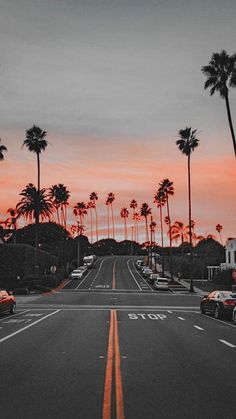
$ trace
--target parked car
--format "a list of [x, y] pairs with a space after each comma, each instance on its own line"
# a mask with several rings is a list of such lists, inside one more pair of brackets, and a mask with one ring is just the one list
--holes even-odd
[[5, 290], [0, 290], [0, 313], [7, 312], [11, 312], [9, 313], [14, 314], [16, 309], [16, 304], [15, 297], [9, 292]]
[[147, 267], [146, 268], [142, 270], [142, 274], [145, 278], [149, 278], [152, 273], [153, 273], [151, 269]]
[[217, 319], [224, 317], [228, 317], [232, 318], [233, 311], [236, 306], [236, 293], [232, 293], [232, 291], [220, 291], [216, 290], [205, 296], [203, 298], [200, 304], [200, 310], [202, 314], [208, 313], [213, 315]]
[[168, 290], [169, 288], [169, 282], [167, 278], [162, 278], [160, 277], [154, 280], [154, 289], [159, 290]]
[[141, 269], [144, 265], [144, 261], [140, 259], [141, 260], [137, 260], [135, 263], [135, 264], [137, 268], [137, 269]]
[[232, 319], [236, 324], [236, 306], [233, 310]]

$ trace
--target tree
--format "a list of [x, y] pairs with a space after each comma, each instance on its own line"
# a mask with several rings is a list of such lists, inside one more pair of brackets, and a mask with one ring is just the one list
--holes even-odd
[[70, 192], [68, 191], [66, 186], [62, 184], [57, 184], [59, 185], [52, 185], [49, 189], [49, 195], [56, 209], [57, 215], [58, 224], [62, 225], [66, 229], [67, 220], [66, 209], [68, 205], [68, 200], [70, 196]]
[[111, 207], [112, 224], [112, 234], [114, 240], [114, 234], [115, 236], [114, 229], [114, 220], [113, 207], [113, 203], [115, 199], [115, 196], [113, 192], [109, 192], [111, 193], [108, 193], [107, 200], [107, 204], [105, 204]]
[[[187, 156], [188, 181], [188, 197], [189, 219], [189, 241], [192, 250], [192, 221], [191, 198], [191, 167], [190, 162], [191, 154], [199, 144], [199, 140], [196, 136], [197, 130], [192, 130], [191, 127], [187, 127], [184, 129], [180, 129], [178, 133], [179, 138], [176, 143], [180, 151]], [[191, 270], [193, 259], [193, 253], [191, 249], [191, 255], [190, 278], [190, 291], [193, 292], [192, 273], [192, 268]]]
[[148, 221], [147, 219], [150, 214], [151, 216], [152, 211], [149, 205], [150, 204], [144, 203], [143, 203], [140, 209], [140, 214], [143, 218], [144, 216], [145, 221], [146, 231], [146, 242], [149, 242], [148, 225]]
[[[169, 200], [169, 196], [173, 196], [174, 195], [174, 191], [173, 182], [171, 181], [167, 178], [165, 178], [159, 183], [159, 187], [158, 192], [162, 195], [165, 202], [167, 206], [167, 213], [169, 229], [170, 231], [171, 221], [170, 215]], [[171, 280], [173, 280], [173, 274], [172, 255], [172, 241], [171, 234], [169, 234], [170, 254], [170, 268]]]
[[[0, 159], [1, 161], [4, 160], [4, 152], [8, 151], [7, 150], [6, 146], [2, 145], [0, 145]], [[1, 139], [0, 137], [0, 144], [2, 140]]]
[[134, 212], [133, 216], [135, 231], [135, 240], [138, 244], [139, 238], [139, 231], [138, 224], [141, 218], [140, 214], [138, 212]]
[[83, 202], [78, 202], [73, 208], [73, 212], [75, 216], [79, 216], [80, 222], [80, 226], [84, 228], [84, 216], [87, 215], [87, 208], [86, 204], [82, 201]]
[[127, 240], [127, 224], [126, 219], [128, 218], [129, 214], [129, 212], [127, 208], [125, 207], [123, 207], [120, 212], [121, 219], [122, 217], [124, 220], [124, 232], [125, 240]]
[[221, 245], [223, 246], [222, 238], [221, 233], [222, 229], [223, 229], [222, 225], [218, 224], [216, 226], [216, 231], [219, 233]]
[[181, 242], [181, 244], [188, 241], [189, 237], [189, 227], [184, 225], [181, 221], [175, 221], [175, 223], [171, 226], [170, 233], [171, 231], [172, 240], [174, 240], [177, 242], [179, 239]]
[[87, 208], [90, 212], [90, 229], [91, 243], [93, 243], [93, 223], [92, 210], [93, 210], [95, 206], [94, 201], [90, 200], [87, 204]]
[[136, 221], [134, 215], [136, 207], [137, 209], [138, 204], [136, 200], [134, 199], [132, 199], [130, 203], [130, 207], [133, 211], [132, 220], [133, 218], [133, 227], [132, 232], [133, 230], [134, 237], [136, 237], [136, 233], [135, 229], [136, 225]]
[[228, 120], [232, 138], [235, 156], [236, 158], [236, 143], [234, 130], [231, 116], [231, 112], [229, 102], [229, 87], [236, 87], [236, 54], [228, 55], [226, 51], [223, 50], [219, 53], [213, 53], [210, 61], [208, 65], [203, 66], [201, 70], [207, 79], [204, 85], [204, 89], [210, 88], [210, 95], [212, 96], [215, 92], [219, 92], [220, 96], [225, 100], [227, 112]]
[[163, 226], [163, 220], [162, 207], [165, 205], [166, 201], [165, 195], [163, 191], [159, 189], [155, 194], [154, 197], [154, 203], [156, 203], [157, 207], [158, 209], [159, 207], [160, 218], [161, 236], [162, 257], [162, 275], [164, 278], [164, 255], [163, 251], [164, 245]]
[[89, 197], [90, 199], [94, 204], [95, 215], [96, 221], [96, 241], [98, 241], [99, 240], [98, 235], [98, 220], [97, 211], [96, 202], [98, 199], [98, 194], [96, 192], [92, 192]]
[[49, 222], [54, 210], [54, 207], [45, 188], [42, 189], [38, 192], [37, 188], [30, 182], [22, 191], [19, 196], [22, 196], [21, 200], [17, 203], [16, 208], [17, 213], [19, 217], [23, 217], [31, 223], [35, 220], [35, 223], [38, 224], [40, 220], [43, 221], [48, 219]]

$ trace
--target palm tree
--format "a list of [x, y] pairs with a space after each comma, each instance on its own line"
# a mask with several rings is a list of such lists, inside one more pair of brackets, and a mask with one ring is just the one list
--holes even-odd
[[121, 219], [122, 217], [124, 220], [124, 230], [125, 240], [127, 240], [127, 224], [126, 219], [128, 218], [129, 214], [129, 212], [127, 208], [125, 207], [123, 207], [120, 212]]
[[202, 67], [201, 71], [207, 78], [204, 87], [205, 89], [210, 88], [210, 95], [212, 96], [215, 92], [219, 92], [220, 96], [225, 100], [227, 112], [228, 120], [230, 128], [233, 144], [235, 155], [236, 158], [236, 143], [229, 102], [229, 87], [236, 87], [236, 54], [228, 55], [226, 51], [223, 50], [219, 53], [213, 53], [210, 61], [208, 65]]
[[189, 227], [184, 225], [181, 221], [175, 221], [175, 223], [171, 226], [170, 233], [171, 231], [172, 240], [175, 240], [176, 242], [180, 239], [181, 240], [181, 244], [188, 241], [189, 235]]
[[162, 258], [162, 275], [164, 278], [164, 255], [163, 251], [164, 245], [163, 226], [163, 219], [162, 208], [165, 204], [166, 203], [166, 199], [164, 193], [164, 192], [159, 189], [154, 196], [154, 203], [156, 203], [157, 207], [158, 209], [159, 207], [160, 217], [161, 236]]
[[[163, 199], [167, 206], [167, 213], [169, 228], [171, 224], [170, 212], [169, 203], [169, 196], [173, 196], [174, 195], [174, 191], [173, 182], [171, 181], [167, 178], [165, 178], [159, 183], [159, 187], [158, 191], [161, 195], [163, 198]], [[169, 236], [170, 256], [170, 268], [171, 280], [173, 280], [173, 275], [172, 256], [172, 242], [171, 233]]]
[[20, 196], [22, 196], [21, 200], [17, 203], [16, 208], [17, 213], [19, 218], [21, 216], [27, 220], [31, 223], [35, 220], [38, 225], [40, 217], [42, 222], [48, 218], [49, 222], [54, 211], [54, 206], [51, 201], [48, 193], [45, 187], [38, 192], [37, 188], [31, 183], [30, 183], [21, 191]]
[[176, 143], [180, 151], [187, 156], [188, 178], [188, 197], [189, 219], [189, 239], [191, 250], [191, 255], [190, 278], [190, 291], [193, 292], [192, 273], [193, 254], [192, 245], [192, 225], [191, 202], [191, 171], [190, 162], [191, 154], [199, 144], [199, 141], [196, 136], [197, 130], [192, 130], [191, 127], [187, 127], [184, 129], [180, 129], [178, 133], [179, 138]]
[[108, 192], [107, 200], [108, 204], [111, 208], [112, 224], [112, 230], [113, 234], [112, 235], [114, 240], [114, 220], [113, 207], [113, 203], [115, 199], [115, 197], [114, 193], [110, 192], [109, 194]]
[[222, 235], [221, 237], [221, 232], [223, 228], [222, 225], [218, 224], [216, 226], [216, 231], [219, 233], [221, 245], [223, 246]]
[[135, 210], [136, 209], [138, 205], [136, 200], [134, 199], [132, 199], [130, 203], [130, 207], [133, 211], [133, 217], [132, 215], [133, 223], [133, 230], [131, 231], [134, 231], [134, 235], [136, 234], [135, 231], [135, 220], [134, 216]]
[[93, 243], [93, 224], [92, 209], [96, 208], [95, 207], [94, 201], [90, 200], [87, 204], [87, 209], [89, 209], [90, 213], [90, 229], [91, 243]]
[[25, 144], [29, 151], [35, 153], [37, 157], [38, 181], [38, 191], [40, 191], [40, 157], [39, 157], [41, 152], [44, 151], [48, 144], [46, 140], [47, 132], [42, 130], [37, 126], [33, 125], [33, 127], [27, 130], [26, 131], [26, 137], [23, 143], [23, 147]]
[[140, 215], [145, 218], [146, 234], [146, 242], [149, 242], [148, 225], [148, 221], [147, 219], [150, 214], [151, 216], [152, 211], [150, 207], [149, 208], [149, 204], [145, 203], [143, 203], [140, 209]]
[[[68, 191], [66, 186], [62, 184], [57, 184], [59, 185], [52, 185], [49, 189], [49, 195], [55, 207], [57, 212], [57, 216], [58, 224], [62, 225], [66, 230], [66, 228], [67, 220], [66, 209], [68, 205], [68, 200], [70, 196], [70, 192]], [[60, 212], [59, 214], [59, 210], [60, 208]]]
[[90, 201], [92, 201], [94, 203], [94, 207], [96, 220], [96, 240], [97, 242], [99, 238], [98, 237], [98, 219], [97, 212], [96, 201], [98, 200], [98, 196], [96, 192], [92, 192], [89, 197]]
[[109, 212], [110, 204], [109, 198], [107, 198], [105, 202], [105, 204], [107, 207], [107, 214], [108, 230], [108, 236], [106, 237], [110, 238], [110, 216]]
[[[0, 145], [0, 160], [4, 160], [4, 152], [8, 151], [7, 150], [6, 146], [2, 145]], [[1, 139], [0, 137], [0, 144], [2, 140]]]
[[75, 203], [77, 204], [73, 207], [73, 212], [75, 216], [79, 216], [80, 222], [80, 226], [83, 226], [84, 228], [84, 216], [87, 215], [87, 208], [86, 204], [82, 201], [82, 202]]
[[135, 231], [135, 241], [138, 242], [139, 240], [139, 233], [138, 224], [141, 218], [140, 214], [138, 212], [134, 212], [133, 216]]

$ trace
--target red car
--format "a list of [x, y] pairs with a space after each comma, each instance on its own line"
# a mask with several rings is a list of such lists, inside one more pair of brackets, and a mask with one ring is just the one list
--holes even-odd
[[16, 305], [15, 298], [11, 293], [5, 290], [0, 290], [0, 313], [7, 312], [11, 312], [9, 313], [14, 314], [16, 309]]

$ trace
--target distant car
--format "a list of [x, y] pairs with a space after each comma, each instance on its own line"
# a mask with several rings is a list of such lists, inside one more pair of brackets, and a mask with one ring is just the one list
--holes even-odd
[[144, 265], [144, 261], [142, 260], [137, 260], [135, 263], [135, 264], [137, 268], [137, 269], [141, 269]]
[[142, 275], [146, 278], [151, 277], [149, 276], [153, 273], [151, 269], [149, 268], [144, 268], [146, 269], [142, 270]]
[[15, 297], [9, 292], [5, 290], [0, 290], [0, 313], [7, 312], [11, 312], [9, 313], [14, 314], [16, 309], [16, 304]]
[[159, 290], [168, 290], [169, 288], [169, 282], [167, 278], [162, 278], [160, 277], [154, 280], [154, 289]]
[[202, 314], [208, 313], [213, 315], [217, 319], [224, 317], [228, 317], [232, 318], [233, 312], [236, 305], [236, 293], [232, 293], [232, 291], [218, 291], [216, 290], [205, 296], [203, 298], [200, 304], [200, 310]]
[[76, 269], [71, 272], [70, 277], [70, 278], [74, 280], [81, 279], [82, 279], [85, 274], [85, 272], [86, 272], [88, 268], [86, 267], [80, 267]]

